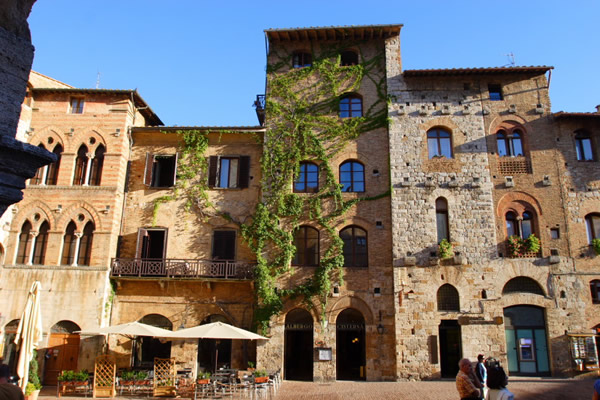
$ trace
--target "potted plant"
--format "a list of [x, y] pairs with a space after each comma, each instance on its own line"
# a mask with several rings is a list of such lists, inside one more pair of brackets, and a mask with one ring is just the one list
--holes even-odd
[[42, 387], [38, 373], [39, 369], [37, 359], [37, 351], [34, 350], [33, 356], [30, 362], [29, 367], [29, 376], [25, 391], [26, 400], [37, 400], [40, 391]]
[[442, 239], [439, 244], [438, 247], [438, 252], [440, 259], [448, 259], [454, 256], [453, 247], [452, 243], [451, 243], [446, 239]]
[[134, 381], [139, 385], [145, 385], [149, 384], [148, 375], [149, 374], [145, 371], [136, 371], [134, 375]]
[[533, 234], [532, 234], [524, 241], [524, 245], [526, 252], [537, 253], [538, 253], [541, 247], [540, 240]]
[[600, 255], [600, 238], [594, 238], [593, 240], [592, 238], [591, 244], [594, 250], [597, 255]]
[[254, 379], [255, 383], [267, 383], [269, 378], [267, 373], [266, 370], [256, 370], [254, 373]]
[[197, 379], [197, 384], [203, 384], [201, 385], [207, 384], [211, 383], [210, 382], [211, 373], [207, 371], [205, 371], [199, 373]]
[[81, 371], [74, 373], [74, 380], [76, 385], [82, 386], [88, 384], [89, 374], [86, 370], [81, 370]]
[[136, 377], [136, 372], [132, 371], [126, 370], [121, 372], [120, 377], [120, 385], [134, 385], [135, 375]]
[[247, 370], [252, 372], [255, 371], [255, 364], [253, 362], [249, 361], [248, 360], [247, 365], [248, 366]]
[[516, 235], [511, 235], [508, 239], [508, 249], [509, 256], [513, 258], [520, 257], [523, 255], [524, 247], [524, 242], [522, 238]]

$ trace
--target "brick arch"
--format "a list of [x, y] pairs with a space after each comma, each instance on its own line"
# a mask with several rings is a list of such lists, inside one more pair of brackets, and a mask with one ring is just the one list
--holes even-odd
[[341, 219], [336, 222], [335, 226], [338, 233], [343, 229], [348, 226], [353, 225], [357, 226], [363, 229], [368, 232], [372, 231], [375, 227], [375, 224], [371, 221], [365, 218], [358, 216], [352, 216], [350, 217]]
[[513, 129], [517, 127], [521, 128], [524, 134], [526, 134], [528, 130], [525, 126], [529, 123], [524, 119], [517, 115], [511, 115], [510, 117], [500, 116], [495, 117], [491, 122], [489, 126], [489, 134], [495, 134], [499, 129], [504, 128], [508, 128]]
[[[102, 231], [101, 220], [97, 212], [93, 206], [86, 202], [83, 201], [72, 205], [63, 210], [59, 219], [58, 220], [56, 229], [64, 231], [72, 219], [75, 223], [80, 232], [88, 221], [93, 221], [95, 228], [95, 232]], [[87, 214], [87, 218], [82, 222], [77, 219], [78, 214], [83, 211], [83, 215]]]
[[353, 308], [361, 312], [365, 320], [365, 325], [370, 325], [374, 323], [374, 319], [373, 314], [369, 305], [363, 300], [357, 297], [351, 296], [343, 296], [336, 301], [331, 303], [326, 312], [328, 316], [327, 317], [329, 324], [335, 324], [336, 321], [339, 314], [346, 309]]
[[42, 143], [48, 149], [47, 137], [51, 137], [56, 141], [51, 145], [53, 146], [51, 150], [58, 144], [60, 144], [65, 152], [65, 143], [63, 135], [59, 133], [60, 131], [57, 127], [53, 126], [45, 128], [42, 131], [34, 133], [34, 134], [28, 142], [33, 145], [37, 146]]
[[[450, 117], [446, 116], [439, 116], [439, 117], [428, 120], [419, 125], [419, 129], [425, 133], [425, 138], [428, 131], [433, 128], [438, 127], [449, 131], [453, 137], [455, 136], [459, 136], [458, 133], [464, 133]], [[455, 144], [454, 139], [452, 144]]]
[[505, 214], [511, 209], [511, 204], [515, 203], [526, 204], [530, 206], [537, 216], [543, 215], [541, 206], [538, 200], [532, 196], [527, 193], [518, 191], [513, 191], [515, 192], [510, 192], [504, 195], [498, 202], [496, 213], [497, 218], [503, 219]]
[[[77, 135], [77, 138], [83, 138], [85, 143], [91, 151], [95, 151], [95, 150], [101, 143], [107, 149], [107, 140], [106, 142], [107, 133], [97, 127], [93, 127], [95, 128], [90, 128], [86, 129], [81, 133]], [[93, 136], [96, 140], [96, 143], [92, 145], [89, 144], [89, 138]]]
[[[18, 208], [18, 211], [12, 221], [13, 231], [19, 232], [25, 220], [29, 220], [32, 225], [32, 230], [37, 230], [43, 221], [47, 220], [50, 226], [50, 230], [56, 230], [57, 221], [49, 206], [41, 201], [33, 201], [25, 206]], [[39, 222], [35, 222], [32, 218], [36, 211], [39, 211], [42, 215]]]
[[[451, 268], [441, 269], [435, 274], [431, 274], [429, 278], [430, 286], [438, 288], [434, 291], [429, 291], [428, 296], [432, 296], [433, 299], [437, 301], [437, 291], [443, 284], [449, 284], [455, 287], [460, 294], [465, 295], [467, 291], [473, 287], [473, 283], [468, 280], [463, 272], [456, 268], [452, 267]], [[444, 279], [441, 278], [443, 274]]]

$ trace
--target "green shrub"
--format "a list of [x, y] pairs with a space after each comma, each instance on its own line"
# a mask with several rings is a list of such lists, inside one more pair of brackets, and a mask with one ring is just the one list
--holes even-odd
[[446, 259], [450, 258], [454, 256], [453, 247], [453, 245], [446, 239], [442, 239], [442, 240], [439, 244], [439, 250], [438, 248], [439, 257], [442, 259]]
[[524, 242], [524, 246], [526, 251], [535, 253], [539, 252], [541, 246], [539, 238], [538, 238], [533, 234], [531, 234]]
[[125, 370], [127, 371], [122, 371], [120, 376], [121, 380], [126, 381], [133, 381], [136, 375], [137, 374], [133, 371]]
[[600, 238], [595, 238], [594, 240], [593, 238], [591, 243], [594, 250], [597, 255], [600, 255]]
[[[35, 349], [33, 352], [33, 356], [30, 362], [29, 367], [29, 372], [28, 385], [32, 384], [35, 389], [32, 390], [40, 390], [42, 387], [40, 378], [38, 374], [39, 368], [37, 358], [37, 352]], [[26, 389], [27, 391], [27, 386]]]
[[268, 376], [268, 374], [266, 370], [257, 370], [254, 372], [254, 376], [257, 377], [264, 377]]
[[134, 376], [134, 378], [137, 382], [138, 381], [146, 380], [148, 376], [148, 373], [144, 371], [137, 371]]
[[74, 376], [74, 380], [78, 382], [84, 382], [88, 380], [89, 378], [89, 374], [86, 370], [82, 370], [80, 371], [75, 373]]

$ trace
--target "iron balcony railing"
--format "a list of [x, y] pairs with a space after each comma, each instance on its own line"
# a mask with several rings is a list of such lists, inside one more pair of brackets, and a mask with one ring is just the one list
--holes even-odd
[[219, 260], [183, 259], [161, 259], [139, 258], [113, 258], [111, 264], [111, 277], [148, 277], [146, 278], [159, 277], [189, 279], [207, 278], [226, 279], [249, 279], [253, 278], [255, 264], [241, 261]]

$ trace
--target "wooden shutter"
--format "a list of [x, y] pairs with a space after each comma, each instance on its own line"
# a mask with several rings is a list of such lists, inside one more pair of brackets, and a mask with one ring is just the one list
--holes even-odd
[[137, 243], [136, 254], [135, 258], [141, 258], [143, 249], [144, 237], [148, 237], [148, 233], [147, 230], [143, 228], [139, 228], [138, 232]]
[[145, 170], [144, 181], [143, 181], [145, 185], [150, 186], [152, 182], [152, 172], [153, 168], [154, 158], [153, 154], [149, 153], [146, 153], [146, 159]]
[[209, 167], [208, 186], [211, 187], [215, 187], [216, 185], [217, 170], [218, 164], [218, 156], [210, 156], [209, 159]]
[[239, 161], [238, 188], [248, 188], [249, 184], [250, 156], [241, 156]]
[[175, 153], [173, 163], [174, 161], [173, 172], [173, 182], [171, 186], [174, 186], [176, 182], [177, 170], [178, 154], [180, 153]]

